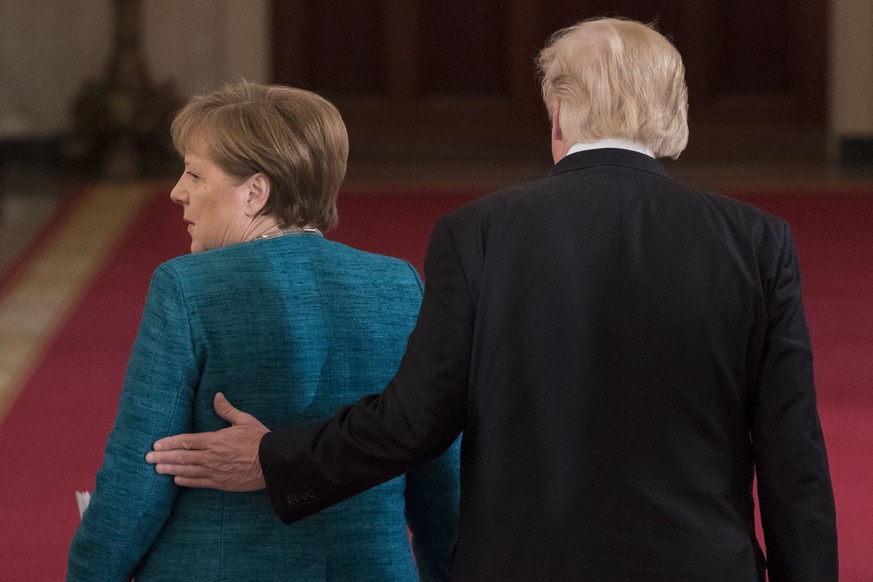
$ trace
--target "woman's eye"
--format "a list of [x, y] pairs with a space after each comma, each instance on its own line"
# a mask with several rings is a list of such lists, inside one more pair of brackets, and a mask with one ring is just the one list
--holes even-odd
[[199, 180], [199, 176], [195, 174], [192, 172], [189, 171], [185, 173], [188, 174], [194, 181]]

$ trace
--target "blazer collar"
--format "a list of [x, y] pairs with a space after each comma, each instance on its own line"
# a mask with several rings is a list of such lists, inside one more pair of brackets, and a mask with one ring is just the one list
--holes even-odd
[[629, 150], [613, 148], [600, 148], [602, 149], [587, 150], [567, 155], [551, 168], [548, 176], [554, 176], [567, 172], [599, 166], [619, 166], [644, 171], [666, 177], [670, 177], [663, 165], [657, 160], [647, 155]]

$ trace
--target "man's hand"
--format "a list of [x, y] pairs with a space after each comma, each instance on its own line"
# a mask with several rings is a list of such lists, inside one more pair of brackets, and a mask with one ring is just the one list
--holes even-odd
[[214, 432], [175, 435], [158, 440], [153, 445], [154, 450], [146, 455], [146, 461], [155, 465], [155, 470], [162, 474], [175, 475], [175, 483], [181, 486], [207, 488], [238, 492], [259, 490], [266, 487], [259, 460], [258, 453], [261, 439], [269, 430], [254, 417], [234, 408], [220, 392], [214, 397], [214, 408], [219, 416], [231, 423], [231, 427]]

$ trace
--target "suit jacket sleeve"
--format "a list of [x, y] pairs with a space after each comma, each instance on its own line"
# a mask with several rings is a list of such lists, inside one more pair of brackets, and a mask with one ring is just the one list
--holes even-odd
[[407, 471], [418, 464], [445, 451], [463, 430], [467, 401], [467, 387], [472, 339], [473, 303], [453, 238], [444, 218], [434, 228], [425, 261], [425, 290], [417, 323], [411, 335], [397, 373], [381, 394], [364, 397], [355, 404], [342, 409], [326, 422], [270, 431], [261, 441], [259, 457], [274, 510], [286, 522], [296, 521]]
[[144, 458], [159, 437], [192, 431], [193, 392], [198, 375], [192, 344], [191, 331], [178, 280], [165, 265], [154, 273], [137, 337], [131, 354], [114, 426], [107, 442], [103, 464], [98, 474], [91, 500], [69, 550], [67, 581], [128, 581], [169, 517], [178, 488], [169, 476], [157, 474]]
[[758, 494], [771, 582], [794, 581], [837, 581], [837, 549], [834, 502], [823, 436], [817, 411], [813, 375], [811, 345], [802, 303], [800, 272], [794, 241], [786, 223], [784, 227], [781, 254], [767, 288], [767, 327], [760, 373], [752, 404], [752, 436], [758, 483]]

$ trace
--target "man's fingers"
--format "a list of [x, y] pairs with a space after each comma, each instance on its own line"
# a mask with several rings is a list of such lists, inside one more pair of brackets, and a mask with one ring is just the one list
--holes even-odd
[[197, 450], [205, 448], [204, 437], [200, 434], [192, 434], [182, 434], [166, 437], [159, 440], [154, 443], [153, 448], [156, 451], [168, 451], [181, 449], [188, 450]]
[[213, 432], [170, 436], [156, 441], [152, 450], [145, 455], [145, 461], [155, 465], [156, 473], [174, 476], [177, 484], [188, 487], [205, 487], [228, 491], [254, 491], [266, 487], [258, 460], [258, 447], [261, 437], [269, 430], [255, 418], [234, 408], [219, 392], [214, 399], [214, 407], [219, 416], [230, 422], [233, 426]]
[[203, 466], [197, 465], [191, 465], [168, 463], [157, 463], [155, 466], [155, 471], [160, 474], [180, 476], [187, 478], [203, 478], [207, 472]]
[[211, 458], [208, 453], [202, 451], [184, 450], [177, 450], [158, 452], [152, 451], [146, 454], [146, 461], [152, 464], [163, 464], [185, 466], [183, 465], [196, 466], [204, 466], [208, 464]]
[[181, 474], [174, 476], [174, 483], [180, 486], [192, 488], [206, 488], [227, 491], [252, 491], [265, 488], [265, 483], [257, 483], [241, 487], [197, 473], [191, 475]]

